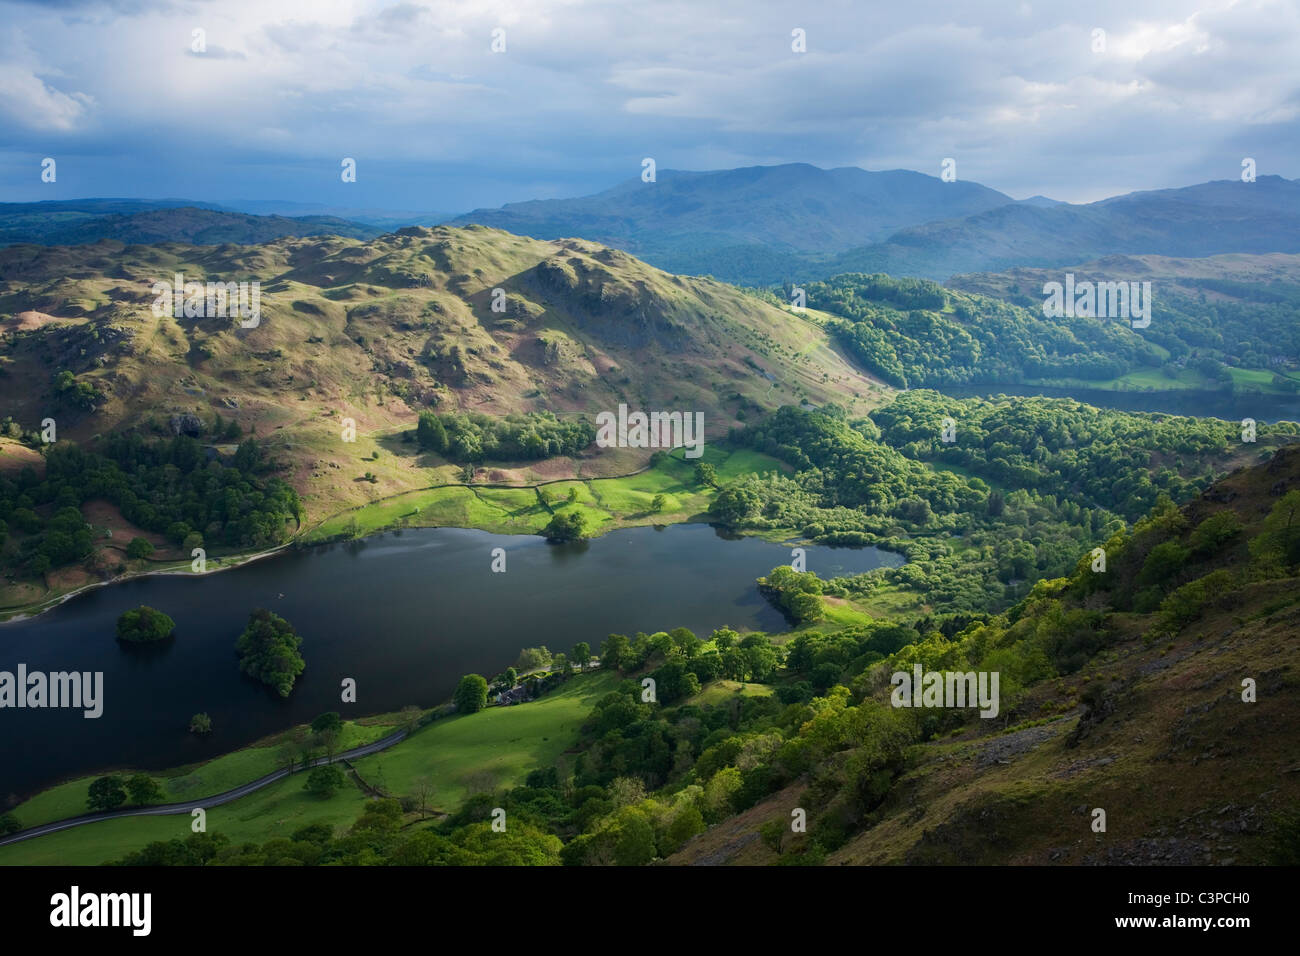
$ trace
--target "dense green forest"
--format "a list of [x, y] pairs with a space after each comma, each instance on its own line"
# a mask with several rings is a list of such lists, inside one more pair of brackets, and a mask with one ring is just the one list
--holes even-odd
[[419, 417], [415, 436], [421, 448], [439, 453], [454, 461], [467, 462], [494, 460], [537, 459], [575, 454], [592, 443], [597, 435], [594, 428], [587, 420], [561, 421], [548, 411], [497, 417], [479, 414], [422, 412]]
[[39, 477], [31, 466], [0, 477], [0, 553], [6, 566], [37, 574], [86, 559], [91, 553], [96, 533], [84, 518], [81, 507], [92, 500], [106, 500], [116, 506], [126, 520], [146, 530], [168, 536], [177, 546], [247, 548], [271, 546], [288, 540], [293, 528], [286, 522], [301, 517], [297, 492], [272, 473], [274, 468], [256, 439], [247, 438], [230, 458], [210, 457], [198, 440], [182, 435], [169, 440], [148, 440], [134, 433], [108, 435], [95, 452], [64, 440], [45, 447], [45, 476]]
[[[1181, 364], [1200, 368], [1213, 376], [1213, 368], [1224, 364], [1248, 369], [1275, 370], [1300, 365], [1300, 285], [1285, 281], [1249, 282], [1223, 278], [1180, 278], [1176, 284], [1158, 281], [1153, 303], [1151, 326], [1141, 331], [1143, 337], [1167, 350], [1170, 356], [1161, 366], [1173, 370]], [[1001, 296], [1008, 302], [1041, 314], [1042, 290], [1010, 282]]]
[[[795, 475], [746, 475], [724, 485], [710, 508], [715, 519], [738, 530], [793, 529], [818, 544], [876, 544], [905, 554], [908, 564], [837, 580], [826, 593], [865, 596], [882, 584], [901, 586], [945, 614], [1002, 608], [1023, 596], [1036, 579], [1062, 576], [1072, 570], [1082, 548], [1099, 543], [1164, 500], [1186, 500], [1207, 487], [1243, 449], [1239, 425], [1216, 420], [1102, 410], [1067, 399], [1017, 398], [956, 400], [928, 391], [912, 391], [860, 421], [850, 422], [841, 408], [813, 410], [785, 407], [765, 422], [733, 433], [732, 439], [793, 464]], [[1300, 433], [1295, 422], [1260, 426], [1258, 441], [1290, 439]], [[953, 442], [943, 442], [945, 419], [951, 423]]]
[[1044, 317], [1041, 291], [1012, 284], [1003, 298], [950, 289], [926, 280], [851, 273], [806, 285], [808, 306], [834, 314], [828, 328], [865, 367], [899, 388], [972, 384], [1003, 384], [1062, 379], [1106, 381], [1139, 369], [1161, 368], [1172, 378], [1189, 368], [1225, 389], [1233, 385], [1225, 366], [1275, 371], [1274, 384], [1294, 391], [1299, 385], [1279, 373], [1288, 363], [1300, 365], [1300, 327], [1294, 320], [1300, 305], [1300, 287], [1276, 283], [1257, 288], [1220, 280], [1197, 280], [1194, 293], [1162, 285], [1152, 301], [1151, 325], [1138, 331], [1116, 318]]

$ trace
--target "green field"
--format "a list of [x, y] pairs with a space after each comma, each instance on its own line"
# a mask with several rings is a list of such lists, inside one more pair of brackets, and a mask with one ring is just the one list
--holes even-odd
[[[617, 674], [596, 672], [571, 679], [562, 689], [535, 702], [437, 721], [386, 751], [355, 761], [356, 770], [366, 782], [398, 797], [410, 793], [417, 779], [428, 776], [432, 784], [431, 809], [452, 810], [474, 789], [508, 787], [521, 783], [529, 771], [554, 764], [577, 740], [579, 729], [595, 702], [617, 684]], [[303, 826], [323, 822], [347, 827], [360, 815], [366, 796], [352, 784], [325, 801], [303, 791], [305, 776], [297, 774], [207, 813], [207, 832], [222, 832], [236, 843], [288, 836]], [[186, 837], [192, 821], [188, 814], [119, 819], [79, 827], [0, 848], [0, 865], [92, 865], [114, 860], [153, 841]], [[223, 791], [274, 769], [274, 748], [248, 748], [168, 780], [168, 794], [189, 796]], [[17, 809], [25, 826], [84, 812], [86, 778], [45, 793]], [[391, 728], [377, 724], [353, 729], [377, 740]], [[25, 813], [43, 813], [54, 815], [26, 818]], [[363, 742], [354, 736], [347, 747]]]
[[[199, 765], [151, 774], [160, 782], [165, 794], [164, 803], [179, 802], [199, 797], [221, 793], [256, 779], [277, 769], [280, 765], [277, 754], [279, 743], [294, 732], [290, 731]], [[86, 802], [88, 787], [95, 777], [89, 776], [64, 783], [44, 791], [16, 807], [13, 811], [25, 828], [81, 815], [87, 812]], [[345, 721], [337, 750], [346, 750], [377, 740], [391, 732], [399, 720], [392, 715], [367, 718], [363, 722]]]
[[519, 785], [530, 771], [554, 765], [577, 740], [579, 728], [597, 700], [618, 684], [617, 674], [597, 672], [571, 679], [563, 688], [534, 702], [510, 707], [491, 707], [477, 714], [443, 719], [390, 749], [355, 761], [355, 768], [365, 781], [395, 795], [409, 795], [420, 777], [427, 777], [432, 785], [431, 807], [445, 811], [455, 809], [469, 793], [481, 789], [494, 789]]
[[[538, 534], [554, 514], [580, 507], [587, 515], [590, 534], [596, 536], [617, 528], [649, 524], [668, 524], [696, 520], [706, 511], [715, 492], [694, 482], [695, 465], [703, 461], [714, 465], [722, 482], [752, 472], [789, 470], [782, 462], [752, 450], [721, 448], [716, 443], [707, 446], [699, 459], [686, 459], [681, 448], [653, 467], [628, 477], [557, 481], [534, 488], [458, 485], [414, 491], [329, 517], [303, 537], [308, 542], [364, 535], [399, 526], [475, 528], [501, 534]], [[665, 495], [664, 508], [658, 512], [651, 511], [656, 494]], [[552, 500], [549, 507], [539, 499], [538, 490], [543, 488]], [[567, 499], [571, 488], [577, 491], [577, 500], [571, 505]]]
[[[356, 786], [348, 786], [324, 800], [303, 791], [304, 775], [296, 774], [241, 799], [207, 811], [207, 832], [223, 832], [233, 842], [262, 842], [278, 836], [288, 836], [301, 827], [322, 822], [344, 827], [360, 816], [366, 797]], [[154, 841], [186, 838], [191, 831], [192, 818], [187, 814], [116, 819], [88, 825], [0, 847], [0, 865], [96, 865], [115, 860]]]

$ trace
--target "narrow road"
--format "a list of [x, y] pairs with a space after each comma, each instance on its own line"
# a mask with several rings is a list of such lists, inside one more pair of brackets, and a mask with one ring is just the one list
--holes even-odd
[[[181, 803], [135, 807], [127, 809], [97, 812], [33, 827], [0, 839], [0, 846], [6, 845], [82, 825], [118, 818], [137, 816], [183, 814], [198, 808], [207, 809], [233, 801], [265, 787], [298, 771], [285, 769], [280, 769], [251, 782], [221, 793]], [[314, 767], [333, 762], [366, 756], [383, 750], [395, 744], [407, 736], [407, 731], [401, 730], [368, 744], [337, 754], [333, 758], [325, 757], [316, 758], [309, 766]]]

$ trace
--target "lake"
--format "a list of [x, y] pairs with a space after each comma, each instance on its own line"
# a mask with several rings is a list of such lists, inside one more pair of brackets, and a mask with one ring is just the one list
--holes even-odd
[[1214, 417], [1237, 422], [1248, 417], [1260, 422], [1300, 421], [1300, 395], [1256, 395], [1218, 391], [1160, 391], [1144, 392], [1018, 385], [964, 385], [939, 388], [940, 393], [957, 398], [980, 397], [1001, 394], [1012, 396], [1039, 396], [1071, 398], [1097, 407], [1138, 412], [1154, 412], [1201, 417]]
[[[60, 780], [112, 768], [159, 770], [207, 759], [335, 709], [348, 718], [446, 702], [464, 673], [491, 676], [514, 663], [522, 647], [542, 645], [566, 653], [583, 640], [596, 652], [611, 631], [630, 635], [685, 626], [703, 637], [719, 626], [772, 631], [784, 629], [783, 619], [759, 594], [754, 579], [791, 560], [789, 547], [697, 524], [617, 530], [590, 541], [551, 546], [538, 536], [507, 536], [466, 529], [406, 529], [358, 541], [292, 551], [209, 576], [144, 576], [89, 591], [34, 619], [0, 625], [0, 670], [104, 672], [103, 716], [86, 720], [80, 710], [0, 709], [0, 796], [28, 794]], [[290, 621], [302, 637], [306, 668], [287, 700], [240, 673], [234, 645], [252, 609], [264, 606]], [[827, 577], [902, 564], [902, 556], [872, 548], [808, 547], [807, 569]], [[176, 620], [175, 636], [158, 646], [122, 646], [115, 638], [116, 617], [141, 603], [158, 608]], [[190, 716], [201, 711], [211, 715], [215, 731], [205, 739], [187, 733]], [[341, 681], [357, 681], [357, 704], [340, 703]], [[506, 572], [491, 572], [492, 549], [506, 551]]]

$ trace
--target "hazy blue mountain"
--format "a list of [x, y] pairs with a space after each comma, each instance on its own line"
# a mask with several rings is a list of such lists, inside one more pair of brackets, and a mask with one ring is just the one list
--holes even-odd
[[907, 170], [870, 172], [856, 167], [822, 169], [805, 163], [702, 172], [659, 170], [654, 183], [635, 178], [589, 197], [511, 203], [498, 209], [478, 209], [452, 220], [453, 225], [478, 223], [537, 238], [580, 237], [619, 247], [669, 271], [693, 274], [710, 273], [734, 282], [769, 282], [804, 274], [812, 265], [836, 253], [871, 242], [883, 241], [902, 228], [934, 220], [964, 217], [1012, 203], [1011, 197], [973, 182], [946, 183], [935, 177]]
[[1300, 253], [1300, 182], [1263, 175], [1256, 182], [1218, 181], [1180, 188], [1137, 192], [1082, 205], [1013, 203], [965, 217], [908, 227], [882, 241], [843, 253], [829, 262], [825, 273], [874, 272], [942, 279], [959, 273], [1000, 271], [1017, 266], [1038, 267], [1065, 265], [1108, 255], [1156, 255], [1188, 258], [1233, 253]]
[[160, 200], [89, 199], [79, 200], [0, 204], [0, 245], [27, 243], [46, 245], [77, 245], [109, 239], [135, 244], [174, 242], [208, 245], [226, 243], [253, 244], [288, 236], [337, 235], [361, 239], [373, 238], [388, 231], [380, 227], [331, 216], [262, 216], [226, 210], [217, 205], [186, 200]]

